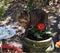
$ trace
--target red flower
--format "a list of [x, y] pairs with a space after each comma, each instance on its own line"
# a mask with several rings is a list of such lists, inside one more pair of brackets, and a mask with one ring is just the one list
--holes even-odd
[[44, 30], [45, 29], [45, 25], [43, 23], [39, 23], [37, 26], [37, 30]]

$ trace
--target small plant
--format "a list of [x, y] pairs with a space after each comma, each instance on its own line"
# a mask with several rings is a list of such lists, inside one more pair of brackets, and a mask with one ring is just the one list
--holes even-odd
[[[52, 33], [46, 29], [46, 27], [44, 23], [40, 23], [38, 24], [34, 27], [27, 31], [30, 31], [28, 32], [28, 36], [27, 37], [31, 39], [38, 40], [44, 40], [50, 38], [48, 37], [52, 37]], [[29, 34], [30, 34], [30, 35], [29, 36]]]

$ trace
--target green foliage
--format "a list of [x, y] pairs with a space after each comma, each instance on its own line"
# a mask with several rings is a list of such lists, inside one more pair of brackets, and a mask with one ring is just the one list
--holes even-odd
[[7, 5], [9, 2], [10, 4], [10, 0], [6, 0]]
[[3, 1], [1, 0], [0, 0], [1, 3]]
[[0, 9], [0, 19], [2, 19], [2, 17], [5, 11], [5, 7], [3, 6], [1, 6]]
[[36, 28], [33, 28], [29, 31], [33, 34], [35, 35], [32, 35], [38, 39], [42, 39], [42, 37], [48, 35], [46, 36], [53, 37], [52, 33], [50, 31], [46, 30], [43, 31], [35, 29]]
[[10, 0], [6, 0], [5, 3], [6, 1], [6, 5], [2, 2], [5, 0], [0, 0], [0, 20], [1, 20], [3, 15], [5, 12], [7, 5], [8, 4]]
[[31, 9], [35, 8], [35, 4], [34, 3], [33, 4], [34, 0], [29, 0], [27, 7], [30, 11]]

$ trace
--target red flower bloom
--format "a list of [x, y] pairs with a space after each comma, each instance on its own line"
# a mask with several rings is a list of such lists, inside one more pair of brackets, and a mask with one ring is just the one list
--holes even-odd
[[37, 25], [37, 30], [44, 30], [45, 29], [45, 25], [42, 23], [41, 23]]

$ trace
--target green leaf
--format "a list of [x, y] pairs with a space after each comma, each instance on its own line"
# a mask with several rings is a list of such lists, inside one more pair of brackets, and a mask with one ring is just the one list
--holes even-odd
[[43, 38], [39, 35], [41, 34], [36, 33], [35, 32], [34, 37], [39, 38]]
[[47, 31], [46, 34], [51, 34], [51, 32], [49, 31]]
[[46, 31], [46, 34], [49, 36], [54, 37], [54, 36], [50, 31]]
[[32, 33], [35, 33], [36, 31], [35, 27], [34, 29], [33, 27], [31, 30]]

